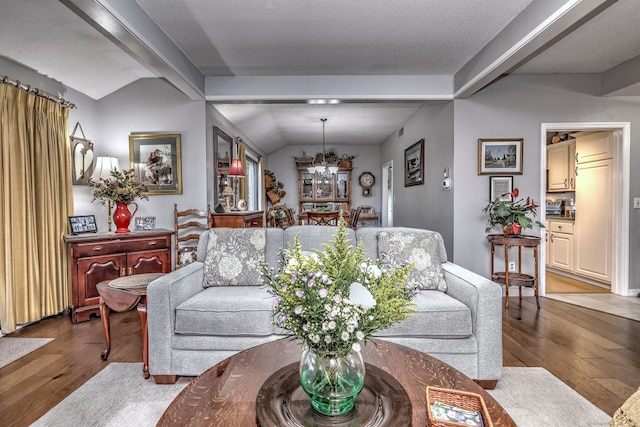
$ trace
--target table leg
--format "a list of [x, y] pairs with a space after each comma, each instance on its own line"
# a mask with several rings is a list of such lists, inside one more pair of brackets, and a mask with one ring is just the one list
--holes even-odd
[[106, 348], [101, 354], [101, 360], [106, 361], [109, 355], [111, 347], [110, 324], [110, 319], [109, 317], [110, 311], [109, 307], [105, 304], [104, 299], [100, 296], [99, 306], [101, 318], [105, 335], [106, 343]]
[[506, 291], [505, 308], [508, 309], [509, 307], [509, 270], [508, 268], [509, 260], [508, 256], [509, 252], [509, 247], [506, 243], [504, 246], [505, 250], [505, 293]]
[[148, 342], [147, 319], [147, 308], [146, 303], [140, 303], [137, 307], [141, 322], [141, 329], [143, 348], [143, 374], [145, 379], [148, 379], [150, 377], [148, 365]]
[[534, 250], [535, 267], [534, 278], [534, 291], [536, 300], [537, 308], [538, 309], [540, 309], [539, 296], [539, 276], [538, 272], [539, 266], [538, 247], [536, 246], [535, 245]]

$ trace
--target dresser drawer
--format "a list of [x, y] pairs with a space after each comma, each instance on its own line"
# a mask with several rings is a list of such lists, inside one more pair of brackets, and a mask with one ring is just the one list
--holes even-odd
[[79, 257], [105, 255], [124, 252], [133, 252], [160, 249], [165, 249], [170, 247], [170, 238], [164, 237], [154, 237], [152, 238], [145, 238], [121, 240], [115, 240], [95, 242], [77, 243], [72, 245], [74, 256]]

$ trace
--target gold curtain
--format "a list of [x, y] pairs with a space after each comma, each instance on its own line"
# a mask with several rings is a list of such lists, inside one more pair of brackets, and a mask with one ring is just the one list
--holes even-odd
[[[237, 147], [238, 155], [238, 159], [241, 161], [243, 170], [247, 174], [246, 149], [246, 144], [238, 137]], [[239, 178], [238, 183], [238, 198], [241, 199], [247, 200], [248, 189], [247, 178]]]
[[33, 95], [7, 85], [0, 85], [0, 187], [2, 238], [0, 245], [0, 279], [0, 325], [3, 334], [16, 330], [16, 325], [39, 320], [44, 317], [60, 313], [70, 305], [70, 288], [67, 275], [67, 256], [62, 236], [67, 232], [67, 218], [73, 210], [73, 198], [71, 182], [71, 158], [68, 129], [69, 109], [47, 99]]

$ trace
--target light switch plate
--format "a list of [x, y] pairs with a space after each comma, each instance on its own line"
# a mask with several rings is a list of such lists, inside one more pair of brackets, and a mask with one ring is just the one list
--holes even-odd
[[636, 197], [635, 199], [634, 197], [634, 209], [640, 209], [640, 198]]

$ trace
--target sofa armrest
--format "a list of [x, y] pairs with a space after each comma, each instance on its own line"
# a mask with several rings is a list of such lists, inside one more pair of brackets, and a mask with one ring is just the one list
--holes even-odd
[[473, 332], [476, 337], [478, 345], [478, 376], [477, 380], [492, 379], [497, 379], [501, 378], [502, 358], [502, 291], [499, 285], [465, 268], [450, 262], [442, 264], [448, 288], [447, 294], [467, 305], [471, 309], [473, 326]]
[[151, 375], [165, 375], [171, 373], [171, 349], [173, 332], [175, 328], [176, 307], [185, 301], [203, 290], [204, 266], [203, 262], [194, 262], [182, 268], [162, 276], [150, 283], [147, 289], [147, 308], [149, 347], [149, 369]]

